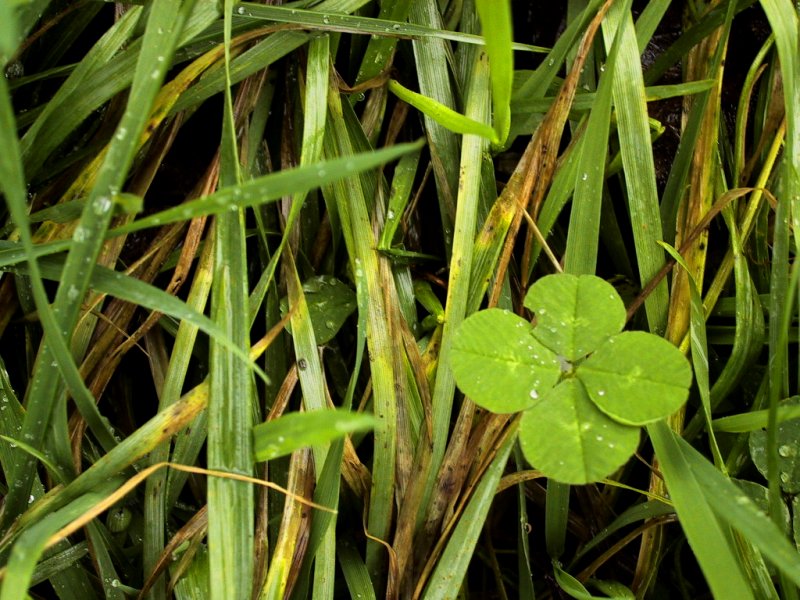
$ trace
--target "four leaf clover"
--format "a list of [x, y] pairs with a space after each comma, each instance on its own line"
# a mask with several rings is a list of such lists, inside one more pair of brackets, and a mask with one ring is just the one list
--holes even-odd
[[604, 479], [624, 464], [638, 447], [640, 426], [662, 419], [679, 409], [686, 400], [693, 375], [688, 361], [677, 348], [659, 336], [639, 331], [621, 332], [625, 323], [625, 306], [613, 286], [596, 276], [561, 274], [542, 277], [529, 289], [523, 304], [536, 316], [536, 326], [506, 310], [494, 309], [482, 310], [466, 319], [455, 334], [449, 362], [459, 388], [481, 407], [500, 413], [523, 411], [518, 438], [526, 459], [549, 478], [569, 484], [586, 484]]

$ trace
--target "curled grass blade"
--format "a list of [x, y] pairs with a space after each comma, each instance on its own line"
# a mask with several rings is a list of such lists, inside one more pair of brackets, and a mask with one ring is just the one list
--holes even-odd
[[396, 81], [390, 80], [388, 86], [390, 91], [396, 95], [402, 100], [413, 106], [447, 129], [455, 133], [478, 135], [499, 144], [500, 139], [494, 129], [485, 123], [472, 119], [453, 110], [427, 97], [412, 91], [406, 88]]

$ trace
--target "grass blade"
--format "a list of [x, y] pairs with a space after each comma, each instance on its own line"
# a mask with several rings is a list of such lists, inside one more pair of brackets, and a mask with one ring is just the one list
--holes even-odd
[[[254, 418], [254, 391], [250, 374], [234, 354], [212, 338], [209, 353], [209, 392], [207, 460], [211, 469], [251, 475], [253, 470], [252, 429]], [[254, 495], [251, 484], [213, 477], [208, 483], [208, 533], [209, 561], [219, 569], [210, 579], [210, 599], [215, 600], [249, 598], [253, 593]], [[214, 233], [214, 274], [211, 293], [211, 317], [230, 340], [242, 350], [249, 349], [250, 323], [248, 308], [248, 276], [245, 240], [244, 210], [235, 208], [216, 217]], [[220, 154], [220, 187], [238, 189], [241, 175], [230, 86], [230, 48], [232, 0], [225, 0], [225, 74], [227, 79]]]
[[506, 0], [495, 1], [487, 0], [477, 0], [475, 5], [480, 18], [486, 46], [486, 51], [489, 58], [495, 138], [495, 146], [503, 146], [508, 138], [510, 127], [510, 105], [513, 83], [512, 19], [510, 2]]
[[[718, 500], [706, 496], [700, 479], [694, 472], [680, 446], [680, 441], [663, 421], [648, 427], [648, 431], [659, 459], [666, 484], [687, 538], [715, 597], [753, 598], [750, 586], [742, 571], [730, 532], [726, 530], [714, 508]], [[722, 476], [711, 467], [716, 476]]]
[[[638, 45], [630, 12], [616, 2], [611, 8], [603, 25], [604, 42], [609, 53], [615, 35], [620, 36], [620, 47], [614, 73], [614, 102], [619, 122], [619, 134], [623, 163], [625, 167], [625, 181], [641, 282], [644, 286], [660, 269], [664, 262], [663, 250], [654, 242], [661, 238], [661, 224], [653, 158], [649, 132], [648, 115], [644, 91], [644, 83], [639, 57]], [[645, 307], [651, 332], [663, 332], [666, 326], [668, 295], [666, 283], [662, 282], [648, 298]]]
[[482, 530], [498, 484], [508, 458], [515, 442], [516, 435], [509, 435], [497, 453], [468, 502], [449, 539], [445, 549], [429, 579], [422, 598], [426, 600], [435, 600], [456, 597], [461, 583], [466, 573], [475, 545]]

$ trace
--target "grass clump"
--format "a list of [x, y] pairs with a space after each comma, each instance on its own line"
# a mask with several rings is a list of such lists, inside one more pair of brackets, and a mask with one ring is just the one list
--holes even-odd
[[[503, 0], [300, 1], [287, 4], [177, 0], [129, 4], [0, 0], [0, 191], [4, 200], [0, 261], [0, 598], [435, 598], [639, 597], [797, 598], [800, 584], [797, 418], [797, 227], [800, 223], [799, 13], [789, 0], [672, 3], [589, 0], [549, 6]], [[614, 431], [599, 443], [594, 429]]]

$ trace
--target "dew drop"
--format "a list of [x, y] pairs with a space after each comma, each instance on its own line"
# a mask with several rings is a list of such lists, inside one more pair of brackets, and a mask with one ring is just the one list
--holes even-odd
[[529, 394], [532, 399], [538, 399], [539, 397], [538, 391], [535, 389], [531, 389]]
[[588, 179], [588, 175], [587, 173], [583, 173], [581, 177], [582, 182], [583, 181], [586, 181]]
[[245, 7], [241, 6], [237, 8], [237, 13], [240, 15], [244, 15], [246, 11]]
[[598, 390], [597, 393], [598, 396], [604, 396], [606, 392], [604, 391], [606, 390]]
[[785, 445], [781, 445], [778, 449], [778, 454], [782, 457], [786, 458], [791, 456], [796, 452], [793, 452], [793, 448], [791, 446], [784, 444]]
[[[306, 369], [308, 365], [306, 359], [302, 358], [300, 358], [297, 363], [298, 369], [302, 371]], [[278, 440], [281, 441], [283, 440]]]
[[107, 196], [99, 196], [95, 201], [93, 207], [93, 211], [97, 216], [101, 216], [106, 213], [111, 209], [112, 203], [111, 199]]

